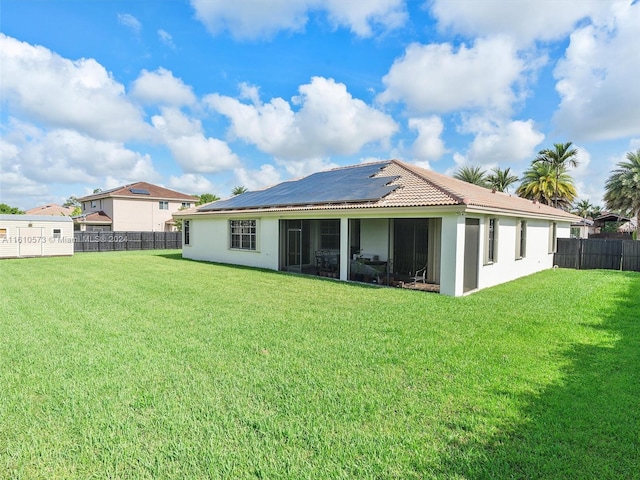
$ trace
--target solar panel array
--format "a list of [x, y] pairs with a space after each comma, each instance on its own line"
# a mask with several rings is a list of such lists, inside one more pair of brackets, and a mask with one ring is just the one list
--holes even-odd
[[372, 177], [390, 163], [386, 162], [339, 169], [316, 173], [298, 180], [285, 182], [264, 190], [244, 193], [226, 200], [220, 200], [199, 209], [199, 211], [208, 211], [274, 207], [362, 202], [380, 200], [398, 187], [390, 184], [397, 176], [377, 177]]
[[129, 189], [132, 194], [146, 195], [150, 195], [150, 192], [146, 189], [135, 188], [131, 188]]

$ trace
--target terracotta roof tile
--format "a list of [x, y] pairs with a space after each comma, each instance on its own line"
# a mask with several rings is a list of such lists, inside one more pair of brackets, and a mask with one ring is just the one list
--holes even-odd
[[[138, 182], [89, 195], [78, 199], [80, 201], [85, 201], [98, 199], [108, 197], [121, 197], [144, 198], [156, 199], [179, 200], [192, 202], [196, 202], [200, 199], [198, 197], [179, 192], [152, 184], [145, 182]], [[145, 194], [133, 193], [131, 190], [147, 190], [149, 194]]]
[[61, 206], [57, 204], [49, 204], [47, 205], [41, 206], [30, 209], [26, 211], [26, 214], [34, 215], [57, 216], [62, 215], [66, 216], [70, 216], [74, 208]]

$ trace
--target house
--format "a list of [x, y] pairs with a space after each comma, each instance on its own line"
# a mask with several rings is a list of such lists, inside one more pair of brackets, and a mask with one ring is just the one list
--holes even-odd
[[85, 231], [116, 231], [159, 232], [176, 230], [172, 215], [183, 208], [189, 208], [198, 202], [199, 198], [145, 182], [138, 182], [105, 191], [101, 191], [78, 199], [82, 207], [82, 214], [73, 218], [76, 230]]
[[571, 238], [587, 238], [591, 235], [595, 233], [594, 221], [588, 218], [581, 218], [580, 220], [575, 222], [571, 224]]
[[74, 246], [73, 221], [69, 216], [28, 215], [13, 215], [1, 214], [0, 219], [0, 258], [33, 257], [67, 255], [74, 255]]
[[334, 169], [179, 212], [174, 217], [183, 219], [183, 258], [251, 266], [283, 271], [317, 274], [347, 280], [367, 281], [390, 285], [413, 284], [416, 276], [443, 294], [457, 296], [505, 282], [552, 267], [557, 237], [570, 237], [570, 224], [581, 218], [564, 211], [515, 196], [483, 188], [397, 160], [389, 160]]
[[30, 215], [36, 215], [59, 216], [70, 216], [73, 212], [73, 207], [66, 207], [56, 204], [49, 204], [30, 209], [25, 212], [25, 214]]

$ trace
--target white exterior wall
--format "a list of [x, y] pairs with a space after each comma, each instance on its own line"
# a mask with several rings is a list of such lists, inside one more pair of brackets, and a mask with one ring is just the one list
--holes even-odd
[[[486, 247], [485, 238], [485, 217], [481, 217], [480, 230], [480, 262], [478, 284], [478, 290], [503, 283], [553, 267], [553, 254], [549, 250], [549, 230], [550, 222], [547, 220], [527, 219], [526, 246], [526, 255], [522, 258], [516, 260], [516, 225], [517, 219], [513, 217], [498, 217], [498, 234], [496, 238], [497, 248], [497, 261], [492, 264], [484, 265], [484, 255]], [[557, 223], [557, 238], [569, 238], [570, 230], [569, 223]]]
[[229, 219], [241, 219], [237, 217], [219, 217], [217, 218], [198, 218], [190, 221], [190, 245], [183, 245], [182, 254], [184, 258], [256, 267], [275, 270], [279, 270], [279, 223], [277, 218], [266, 218], [246, 217], [242, 219], [257, 219], [256, 239], [257, 247], [255, 251], [233, 249], [229, 248]]
[[362, 255], [368, 258], [378, 254], [380, 261], [388, 261], [389, 245], [389, 220], [384, 218], [362, 219], [360, 223], [360, 231]]
[[[25, 218], [30, 216], [12, 215], [12, 217], [21, 217], [23, 218], [7, 219], [3, 215], [0, 219], [0, 229], [6, 229], [6, 235], [0, 239], [0, 258], [9, 258], [33, 256], [55, 256], [74, 255], [74, 242], [73, 222], [70, 217], [64, 217], [64, 220], [40, 220]], [[60, 229], [60, 239], [54, 238], [54, 229]]]

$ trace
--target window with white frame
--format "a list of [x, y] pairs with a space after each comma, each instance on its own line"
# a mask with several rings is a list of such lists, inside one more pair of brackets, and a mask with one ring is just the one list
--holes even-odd
[[53, 239], [60, 239], [61, 237], [61, 229], [55, 228], [53, 230], [53, 236], [52, 234]]
[[159, 201], [159, 209], [162, 210], [168, 210], [169, 208], [169, 202], [167, 201]]
[[256, 238], [257, 228], [257, 220], [230, 220], [229, 222], [230, 230], [230, 248], [233, 249], [248, 250], [255, 251], [257, 248]]
[[485, 224], [485, 264], [492, 264], [497, 262], [497, 252], [498, 230], [498, 218], [487, 218]]
[[190, 245], [190, 220], [184, 220], [183, 223], [183, 227], [184, 237], [183, 244], [186, 245]]
[[6, 239], [7, 235], [7, 229], [5, 228], [0, 228], [0, 239]]
[[526, 248], [527, 226], [527, 221], [523, 219], [518, 219], [516, 223], [516, 252], [515, 259], [521, 259], [526, 257]]
[[190, 208], [191, 205], [190, 202], [182, 202], [181, 208]]
[[557, 223], [555, 222], [550, 222], [549, 225], [549, 246], [548, 253], [555, 253], [556, 251], [557, 245]]

